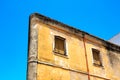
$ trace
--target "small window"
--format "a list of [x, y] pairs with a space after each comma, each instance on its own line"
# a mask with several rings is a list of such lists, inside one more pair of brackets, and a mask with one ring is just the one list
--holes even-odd
[[55, 43], [54, 52], [62, 55], [66, 55], [66, 51], [65, 38], [63, 38], [59, 36], [55, 36]]
[[100, 51], [96, 49], [92, 49], [93, 59], [93, 64], [95, 65], [102, 66], [100, 58]]

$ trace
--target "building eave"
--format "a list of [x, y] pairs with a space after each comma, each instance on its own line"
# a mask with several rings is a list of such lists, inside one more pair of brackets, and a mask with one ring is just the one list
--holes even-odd
[[42, 15], [38, 13], [34, 13], [30, 15], [30, 19], [34, 18], [32, 17], [37, 17], [39, 19], [43, 22], [49, 24], [50, 23], [60, 26], [64, 28], [66, 28], [73, 32], [74, 33], [79, 33], [79, 32], [85, 35], [87, 35], [93, 38], [95, 38], [95, 39], [100, 41], [103, 42], [105, 47], [110, 50], [120, 52], [120, 46], [105, 40], [90, 34], [86, 32], [75, 28], [71, 26], [65, 24], [56, 20], [50, 18]]

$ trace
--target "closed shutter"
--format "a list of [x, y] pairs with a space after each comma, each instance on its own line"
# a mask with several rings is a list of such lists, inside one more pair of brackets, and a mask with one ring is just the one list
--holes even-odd
[[93, 56], [94, 64], [101, 65], [100, 56], [100, 51], [95, 49], [92, 49]]
[[65, 39], [57, 36], [55, 38], [55, 52], [57, 52], [64, 55], [65, 53]]

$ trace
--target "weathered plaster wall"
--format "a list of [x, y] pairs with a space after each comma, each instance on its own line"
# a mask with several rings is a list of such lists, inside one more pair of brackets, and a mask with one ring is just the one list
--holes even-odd
[[70, 71], [70, 80], [88, 80], [88, 78], [86, 74], [77, 73], [72, 71]]
[[[36, 15], [34, 19], [34, 17], [32, 17], [30, 27], [30, 37], [28, 63], [28, 80], [120, 80], [120, 52], [119, 47], [115, 45], [108, 45], [108, 43], [103, 40], [100, 39], [92, 36], [86, 33], [75, 30], [75, 32], [73, 28], [67, 28], [65, 24], [64, 27], [60, 27], [62, 26], [60, 22], [57, 26], [57, 24], [55, 24], [59, 22], [51, 23], [48, 19], [42, 18], [44, 19], [43, 22], [41, 17], [37, 18]], [[60, 36], [66, 39], [66, 48], [67, 56], [62, 56], [55, 53], [54, 52], [54, 36], [56, 35]], [[102, 62], [102, 66], [95, 66], [93, 63], [92, 47], [93, 48], [98, 49], [100, 52], [100, 57]], [[83, 33], [85, 35], [83, 40]], [[90, 79], [88, 78], [89, 76], [90, 78]]]
[[[103, 47], [100, 45], [96, 43], [90, 42], [90, 41], [86, 41], [87, 55], [88, 55], [88, 64], [89, 64], [89, 70], [90, 70], [90, 74], [97, 75], [102, 77], [106, 77], [106, 75], [105, 75], [105, 67], [104, 64], [105, 64], [105, 60], [103, 59], [103, 57], [106, 58], [104, 55], [106, 53], [103, 51]], [[93, 64], [93, 55], [92, 55], [92, 48], [96, 49], [100, 51], [100, 55], [101, 57], [100, 56], [102, 63], [103, 66], [96, 66]], [[94, 40], [91, 40], [94, 41]], [[104, 60], [104, 61], [103, 60]]]
[[[68, 70], [70, 69], [73, 70], [79, 71], [79, 73], [80, 75], [80, 72], [85, 73], [86, 73], [86, 77], [83, 78], [87, 79], [87, 73], [88, 73], [87, 71], [85, 55], [85, 51], [83, 43], [83, 39], [84, 38], [80, 37], [79, 38], [72, 34], [67, 33], [62, 31], [61, 30], [52, 28], [52, 26], [44, 24], [40, 22], [39, 21], [38, 38], [38, 61], [43, 62], [47, 64], [61, 68]], [[92, 62], [93, 62], [92, 59], [93, 61], [92, 57], [92, 53], [91, 48], [95, 48], [100, 50], [101, 51], [102, 61], [104, 56], [106, 58], [104, 55], [106, 54], [104, 51], [105, 48], [97, 44], [92, 42], [86, 41], [86, 45], [87, 49], [88, 60], [90, 72], [91, 75], [99, 76], [100, 77], [107, 78], [105, 70], [105, 67], [98, 67], [94, 66]], [[65, 38], [66, 39], [67, 53], [68, 56], [66, 57], [64, 57], [57, 55], [53, 52], [54, 44], [54, 36], [57, 35], [58, 35]], [[101, 62], [106, 63], [107, 63], [105, 59], [104, 61]], [[77, 72], [73, 72], [77, 74], [78, 74]], [[42, 69], [40, 68], [38, 67], [38, 69]], [[45, 73], [48, 71], [44, 71]], [[78, 76], [76, 75], [76, 77], [80, 77]], [[62, 70], [59, 71], [63, 72]], [[50, 73], [49, 71], [48, 75]], [[98, 80], [100, 79], [95, 79]], [[43, 68], [45, 68], [44, 66]], [[39, 78], [37, 79], [39, 80]], [[71, 72], [72, 74], [72, 71]], [[74, 76], [75, 78], [75, 75]]]
[[[71, 35], [67, 33], [63, 32], [59, 30], [55, 30], [49, 26], [42, 23], [39, 23], [39, 27], [38, 31], [39, 29], [38, 35], [39, 33], [38, 38], [38, 61], [40, 61], [51, 64], [54, 66], [60, 67], [66, 69], [77, 70], [84, 73], [87, 73], [86, 68], [86, 64], [83, 45], [82, 39], [79, 39], [74, 36], [75, 35]], [[64, 56], [57, 55], [53, 52], [54, 44], [54, 36], [57, 35], [58, 35], [65, 38], [66, 40], [67, 54], [68, 56], [66, 57], [62, 57]], [[61, 72], [63, 72], [62, 69]], [[45, 73], [47, 72], [45, 71], [44, 71]], [[39, 67], [38, 68], [39, 70]]]
[[38, 64], [38, 67], [37, 74], [38, 72], [37, 76], [37, 80], [70, 80], [70, 77], [69, 72], [70, 71], [59, 68], [51, 66], [44, 65], [42, 64]]
[[110, 77], [114, 80], [120, 80], [120, 52], [109, 51], [108, 56], [109, 56], [110, 66], [112, 68], [111, 71], [113, 75]]
[[28, 65], [27, 76], [27, 80], [37, 80], [36, 77], [37, 79], [36, 73], [37, 75], [37, 60], [38, 50], [37, 52], [38, 48], [37, 46], [38, 44], [38, 28], [36, 20], [36, 18], [33, 18], [31, 19], [29, 25], [30, 23], [29, 30], [30, 28], [29, 35], [29, 44], [28, 49], [29, 47], [28, 53], [29, 51], [28, 56]]

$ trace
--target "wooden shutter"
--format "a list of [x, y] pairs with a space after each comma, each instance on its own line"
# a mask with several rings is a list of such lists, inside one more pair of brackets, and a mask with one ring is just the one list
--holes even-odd
[[100, 51], [96, 50], [97, 49], [92, 49], [93, 56], [94, 64], [101, 65], [100, 56]]
[[57, 52], [61, 54], [65, 54], [65, 39], [57, 36], [55, 38], [55, 52]]

